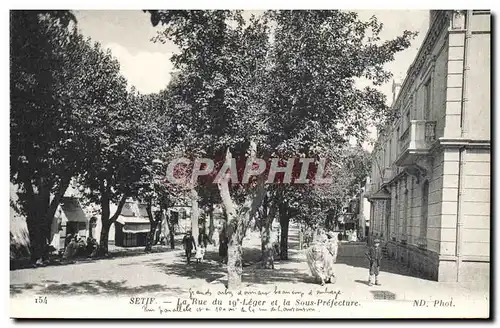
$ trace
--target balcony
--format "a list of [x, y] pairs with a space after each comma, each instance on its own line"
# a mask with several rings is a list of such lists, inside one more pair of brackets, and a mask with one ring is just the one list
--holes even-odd
[[409, 128], [400, 136], [399, 145], [400, 154], [395, 163], [399, 166], [408, 166], [414, 163], [419, 156], [424, 156], [428, 154], [431, 147], [436, 139], [436, 135], [435, 131], [436, 123], [435, 121], [418, 120], [411, 120]]
[[386, 184], [390, 182], [393, 177], [393, 169], [391, 168], [384, 168], [382, 178], [382, 184]]

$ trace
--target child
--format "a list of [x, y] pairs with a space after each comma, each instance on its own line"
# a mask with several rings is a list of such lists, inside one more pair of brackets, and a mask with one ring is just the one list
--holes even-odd
[[205, 249], [203, 244], [200, 244], [197, 249], [195, 257], [197, 263], [199, 263], [203, 261], [205, 252]]
[[375, 280], [375, 285], [380, 286], [378, 279], [379, 272], [380, 268], [380, 264], [382, 257], [382, 251], [380, 245], [380, 240], [376, 237], [372, 244], [373, 245], [369, 246], [369, 250], [366, 254], [369, 261], [369, 286], [373, 286], [373, 276]]

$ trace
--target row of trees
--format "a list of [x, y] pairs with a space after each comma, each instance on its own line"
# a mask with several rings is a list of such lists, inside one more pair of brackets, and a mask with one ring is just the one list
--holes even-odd
[[[32, 261], [36, 261], [43, 255], [50, 238], [50, 229], [55, 212], [72, 178], [78, 179], [85, 201], [99, 205], [103, 227], [100, 239], [100, 254], [107, 253], [108, 234], [111, 223], [116, 220], [127, 198], [132, 197], [150, 198], [153, 170], [152, 159], [166, 147], [163, 114], [156, 116], [161, 107], [159, 95], [145, 96], [127, 88], [127, 82], [120, 73], [118, 61], [98, 44], [84, 38], [77, 30], [75, 17], [68, 11], [43, 12], [29, 11], [11, 11], [11, 96], [10, 125], [11, 139], [10, 150], [11, 182], [19, 186], [19, 202], [16, 207], [27, 219]], [[118, 204], [118, 210], [114, 213], [110, 212], [110, 203]]]
[[269, 229], [275, 214], [279, 217], [281, 228], [281, 258], [287, 260], [288, 225], [291, 218], [312, 225], [332, 206], [339, 206], [366, 175], [366, 155], [349, 147], [349, 141], [355, 139], [360, 143], [366, 140], [369, 125], [383, 122], [388, 112], [384, 95], [373, 87], [357, 88], [359, 79], [369, 80], [376, 86], [387, 82], [392, 75], [383, 66], [394, 59], [394, 54], [408, 47], [415, 33], [405, 31], [397, 39], [381, 42], [379, 35], [383, 25], [374, 17], [366, 22], [359, 20], [356, 13], [336, 11], [268, 11], [262, 15], [245, 20], [241, 11], [163, 11], [149, 10], [153, 26], [160, 24], [165, 28], [155, 40], [159, 42], [173, 41], [180, 50], [171, 59], [179, 74], [171, 87], [172, 99], [177, 104], [184, 103], [176, 118], [194, 142], [186, 147], [191, 155], [225, 159], [227, 164], [232, 157], [259, 158], [266, 160], [273, 157], [286, 159], [301, 157], [325, 159], [338, 165], [330, 165], [328, 173], [335, 177], [332, 185], [266, 185], [261, 178], [248, 185], [230, 183], [229, 175], [218, 183], [220, 197], [227, 216], [229, 238], [228, 283], [230, 287], [238, 287], [241, 282], [242, 263], [241, 256], [243, 238], [252, 218], [259, 216], [262, 233], [263, 263], [265, 267], [272, 267], [272, 254]]
[[[406, 31], [394, 40], [382, 42], [378, 36], [383, 26], [374, 18], [366, 22], [360, 21], [355, 13], [336, 11], [270, 11], [245, 21], [241, 11], [149, 11], [151, 23], [165, 27], [155, 42], [173, 41], [180, 51], [171, 57], [176, 73], [169, 85], [158, 94], [142, 95], [133, 89], [128, 91], [125, 79], [120, 75], [118, 62], [98, 45], [82, 37], [73, 26], [76, 22], [70, 12], [11, 12], [11, 181], [20, 186], [20, 209], [27, 217], [33, 260], [39, 259], [50, 236], [50, 222], [71, 178], [77, 178], [87, 201], [100, 205], [103, 230], [100, 237], [100, 254], [106, 254], [109, 227], [115, 221], [128, 197], [136, 197], [148, 204], [148, 211], [153, 228], [155, 222], [151, 210], [153, 203], [167, 209], [180, 198], [191, 199], [193, 233], [197, 234], [199, 209], [222, 203], [227, 218], [229, 287], [236, 288], [241, 284], [243, 239], [254, 218], [262, 236], [263, 267], [273, 268], [273, 251], [269, 233], [272, 221], [277, 217], [281, 226], [281, 259], [287, 259], [288, 226], [291, 219], [309, 225], [319, 224], [356, 189], [360, 187], [369, 167], [366, 153], [349, 145], [350, 140], [365, 141], [369, 124], [383, 121], [387, 110], [384, 96], [373, 87], [358, 89], [356, 81], [367, 78], [377, 85], [387, 82], [391, 75], [384, 68], [384, 64], [394, 59], [394, 54], [408, 47], [413, 34]], [[233, 183], [228, 173], [215, 185], [199, 181], [182, 185], [167, 184], [163, 175], [170, 160], [179, 157], [220, 159], [219, 165], [229, 164], [231, 158], [306, 158], [326, 159], [329, 163], [326, 174], [335, 177], [331, 185], [305, 184], [301, 185], [265, 184], [261, 177], [248, 184]], [[118, 204], [117, 212], [110, 214], [110, 203]]]

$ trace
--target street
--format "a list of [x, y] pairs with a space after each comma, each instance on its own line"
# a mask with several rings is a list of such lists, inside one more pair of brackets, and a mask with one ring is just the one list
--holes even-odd
[[[187, 265], [183, 250], [179, 249], [163, 253], [157, 253], [100, 260], [94, 262], [69, 265], [16, 270], [10, 272], [10, 289], [12, 298], [37, 295], [57, 295], [128, 296], [132, 295], [157, 296], [179, 296], [187, 294], [190, 289], [204, 290], [208, 288], [223, 289], [226, 277], [225, 267], [218, 264], [217, 249], [209, 247], [204, 263]], [[365, 246], [360, 243], [354, 244], [341, 244], [336, 266], [336, 284], [326, 284], [328, 289], [340, 289], [345, 297], [366, 300], [382, 299], [399, 300], [430, 299], [438, 295], [442, 298], [462, 298], [484, 300], [488, 293], [486, 288], [464, 284], [452, 283], [440, 283], [411, 276], [405, 268], [393, 261], [386, 260], [382, 262], [380, 278], [381, 286], [367, 286], [368, 266], [364, 257]], [[277, 286], [282, 290], [305, 291], [312, 290], [321, 290], [325, 288], [315, 284], [310, 276], [305, 256], [298, 248], [298, 229], [291, 225], [289, 240], [289, 261], [276, 261], [275, 270], [261, 270], [256, 263], [260, 255], [260, 241], [256, 233], [252, 233], [244, 242], [243, 284], [248, 287], [265, 289]]]

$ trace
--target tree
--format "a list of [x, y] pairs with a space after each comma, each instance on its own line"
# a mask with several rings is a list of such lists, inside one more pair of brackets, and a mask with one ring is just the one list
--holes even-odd
[[[394, 59], [394, 54], [407, 48], [414, 33], [405, 30], [401, 36], [381, 43], [379, 34], [383, 27], [374, 16], [367, 23], [359, 20], [356, 13], [350, 12], [320, 10], [322, 11], [274, 11], [269, 14], [275, 22], [272, 65], [273, 82], [270, 86], [272, 93], [270, 100], [270, 118], [272, 129], [269, 133], [269, 144], [277, 156], [284, 158], [296, 157], [321, 158], [331, 145], [341, 146], [347, 144], [350, 139], [355, 138], [361, 143], [368, 134], [367, 127], [372, 123], [383, 120], [388, 112], [384, 95], [373, 87], [358, 89], [356, 82], [362, 78], [371, 81], [376, 86], [386, 82], [390, 79], [391, 73], [384, 69], [384, 65]], [[286, 240], [288, 223], [288, 208], [291, 203], [283, 198], [282, 209], [282, 248], [287, 248]]]
[[92, 68], [86, 68], [86, 73], [79, 64], [78, 57], [81, 37], [74, 28], [69, 28], [70, 21], [77, 22], [70, 11], [11, 11], [10, 74], [11, 97], [10, 120], [11, 141], [10, 146], [11, 182], [19, 186], [19, 207], [22, 214], [26, 215], [30, 241], [31, 261], [35, 262], [42, 256], [50, 239], [50, 227], [57, 208], [73, 176], [79, 173], [85, 154], [81, 136], [85, 118], [80, 115], [83, 111], [75, 99], [87, 90], [89, 86], [84, 80], [85, 74], [92, 74]]
[[[154, 240], [154, 234], [159, 224], [161, 224], [163, 208], [161, 199], [159, 198], [164, 178], [163, 166], [160, 158], [168, 150], [170, 140], [168, 138], [171, 127], [168, 116], [169, 114], [164, 97], [164, 91], [159, 93], [147, 95], [135, 94], [131, 94], [131, 101], [130, 106], [133, 107], [134, 118], [134, 122], [137, 132], [134, 136], [134, 144], [140, 145], [142, 161], [137, 163], [143, 167], [141, 180], [136, 182], [138, 199], [146, 205], [146, 210], [150, 224], [150, 230], [147, 240], [145, 250], [147, 252], [151, 251]], [[153, 213], [152, 209], [153, 205], [160, 205], [160, 209], [159, 213]]]
[[[233, 158], [253, 161], [257, 157], [267, 159], [271, 157], [288, 158], [305, 157], [319, 159], [332, 144], [342, 146], [354, 137], [361, 141], [366, 137], [368, 122], [382, 118], [387, 109], [384, 96], [374, 88], [357, 89], [356, 81], [364, 77], [377, 85], [387, 81], [391, 76], [382, 66], [393, 59], [395, 53], [408, 47], [413, 34], [405, 31], [402, 36], [382, 44], [378, 36], [382, 27], [375, 18], [366, 23], [358, 20], [355, 13], [335, 11], [273, 11], [245, 23], [239, 11], [149, 11], [153, 25], [162, 24], [165, 28], [156, 41], [172, 40], [181, 50], [171, 58], [178, 72], [176, 94], [184, 105], [184, 124], [179, 124], [194, 138], [189, 154], [195, 157], [201, 154], [223, 159], [220, 163], [229, 166]], [[228, 278], [229, 288], [238, 287], [241, 282], [241, 243], [250, 220], [260, 206], [266, 192], [261, 178], [246, 185], [235, 184], [227, 174], [218, 183], [221, 197], [228, 219], [229, 243]], [[286, 259], [288, 223], [294, 209], [286, 191], [289, 187], [277, 186], [277, 203], [280, 207], [283, 255]], [[271, 25], [275, 26], [273, 33], [273, 42], [269, 42]]]
[[[221, 160], [217, 165], [229, 164], [232, 157], [251, 158], [256, 156], [257, 144], [261, 139], [260, 130], [263, 126], [254, 123], [259, 121], [264, 110], [261, 96], [265, 93], [261, 78], [266, 74], [265, 67], [268, 43], [267, 26], [257, 19], [253, 19], [246, 26], [240, 11], [150, 11], [152, 23], [157, 24], [161, 22], [166, 28], [158, 40], [172, 39], [180, 49], [180, 53], [172, 56], [173, 65], [179, 70], [178, 81], [178, 95], [182, 102], [186, 104], [184, 119], [190, 123], [180, 125], [189, 129], [194, 141], [190, 145], [188, 154], [193, 157], [200, 155], [210, 155]], [[219, 181], [220, 194], [228, 219], [229, 247], [228, 268], [228, 284], [230, 288], [237, 288], [241, 282], [242, 261], [241, 246], [246, 228], [258, 205], [259, 199], [254, 191], [264, 189], [229, 185], [229, 180], [225, 177]], [[252, 155], [246, 156], [247, 150]]]
[[[153, 159], [148, 157], [148, 143], [143, 142], [140, 123], [138, 118], [142, 113], [137, 108], [135, 101], [135, 89], [128, 93], [126, 89], [126, 80], [120, 75], [119, 64], [112, 56], [109, 50], [105, 52], [101, 48], [99, 44], [92, 45], [87, 41], [83, 47], [82, 65], [98, 68], [92, 76], [91, 102], [86, 104], [86, 111], [88, 135], [85, 141], [87, 149], [84, 171], [79, 175], [79, 181], [85, 189], [84, 197], [90, 202], [100, 204], [102, 227], [98, 254], [102, 256], [108, 253], [109, 229], [119, 216], [128, 197], [137, 197], [143, 181], [143, 176], [147, 174], [145, 164], [151, 163]], [[111, 215], [110, 208], [111, 203], [117, 204], [117, 211]]]

